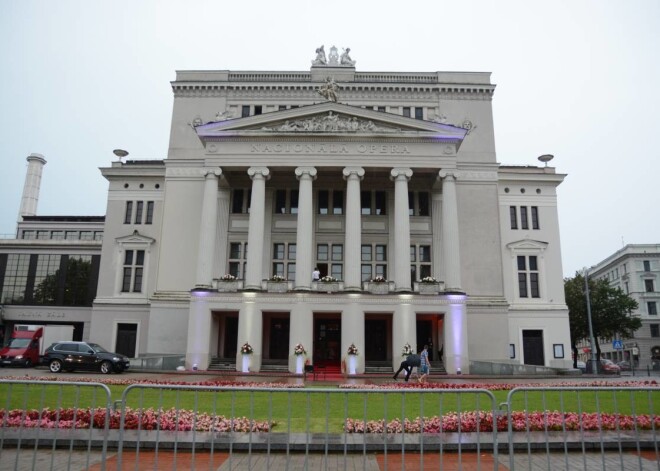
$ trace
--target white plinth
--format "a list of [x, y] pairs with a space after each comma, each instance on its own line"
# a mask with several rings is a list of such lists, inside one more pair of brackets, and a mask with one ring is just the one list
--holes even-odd
[[304, 355], [297, 355], [296, 358], [296, 374], [301, 374], [303, 373], [304, 361]]
[[355, 355], [348, 355], [348, 374], [350, 375], [354, 375], [356, 374], [357, 360], [357, 356]]
[[244, 354], [242, 358], [242, 372], [247, 373], [249, 372], [250, 355], [246, 355]]

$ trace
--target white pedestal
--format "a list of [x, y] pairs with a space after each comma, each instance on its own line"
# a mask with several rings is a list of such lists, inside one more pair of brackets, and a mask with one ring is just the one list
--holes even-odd
[[355, 355], [348, 355], [348, 374], [350, 375], [354, 375], [356, 374], [357, 360], [357, 356]]
[[243, 354], [242, 361], [242, 372], [247, 373], [249, 372], [250, 355]]
[[296, 374], [303, 374], [304, 360], [304, 355], [296, 355]]

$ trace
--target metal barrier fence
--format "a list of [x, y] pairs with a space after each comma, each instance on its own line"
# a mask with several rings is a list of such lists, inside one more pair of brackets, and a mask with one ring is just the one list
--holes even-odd
[[486, 469], [660, 469], [658, 443], [660, 388], [520, 388], [496, 393], [485, 389], [367, 389], [224, 387], [173, 385], [135, 385], [110, 388], [102, 384], [41, 381], [1, 381], [0, 398], [4, 397], [0, 435], [0, 469], [76, 470], [215, 469]]

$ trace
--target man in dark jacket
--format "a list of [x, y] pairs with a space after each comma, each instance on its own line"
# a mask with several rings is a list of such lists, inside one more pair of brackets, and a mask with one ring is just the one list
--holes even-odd
[[405, 381], [408, 381], [414, 367], [420, 367], [421, 363], [421, 357], [416, 354], [412, 354], [407, 356], [405, 360], [401, 362], [399, 370], [394, 374], [393, 379], [397, 380], [399, 374], [402, 370], [406, 371]]

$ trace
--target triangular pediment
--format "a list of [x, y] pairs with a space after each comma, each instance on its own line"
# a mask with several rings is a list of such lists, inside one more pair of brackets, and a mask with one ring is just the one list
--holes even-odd
[[516, 241], [507, 244], [507, 249], [514, 251], [522, 251], [526, 250], [539, 251], [543, 251], [547, 248], [548, 244], [547, 242], [539, 241], [531, 239], [524, 239]]
[[118, 244], [135, 244], [150, 245], [154, 243], [155, 239], [147, 236], [141, 235], [138, 231], [134, 231], [132, 234], [125, 236], [119, 237], [115, 239]]
[[270, 137], [277, 135], [285, 135], [289, 137], [316, 135], [359, 136], [404, 137], [428, 138], [437, 141], [451, 142], [459, 144], [464, 138], [468, 131], [455, 126], [405, 117], [390, 113], [381, 112], [333, 102], [328, 102], [292, 109], [277, 111], [260, 115], [207, 123], [194, 127], [201, 141], [217, 140], [227, 137], [243, 136]]

